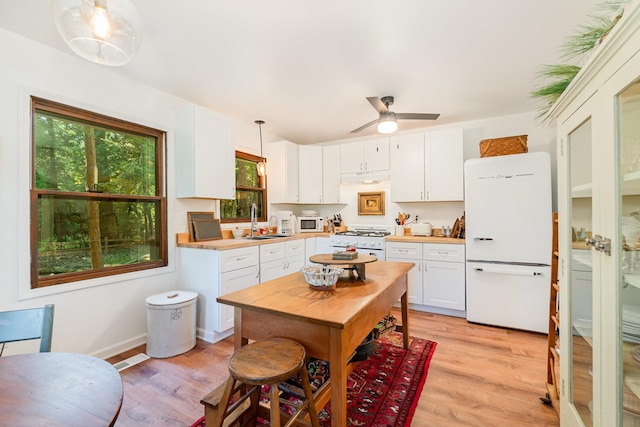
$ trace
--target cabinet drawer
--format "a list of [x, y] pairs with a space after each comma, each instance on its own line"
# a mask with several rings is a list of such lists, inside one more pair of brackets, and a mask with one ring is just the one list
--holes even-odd
[[221, 272], [225, 272], [251, 266], [256, 266], [259, 261], [259, 254], [258, 247], [252, 245], [252, 247], [233, 249], [232, 250], [220, 251], [220, 268]]
[[270, 261], [284, 258], [285, 254], [285, 246], [284, 242], [280, 242], [276, 243], [272, 243], [261, 245], [259, 246], [260, 250], [260, 262], [262, 263]]
[[465, 245], [457, 244], [437, 244], [425, 243], [423, 249], [424, 260], [438, 261], [465, 262]]
[[385, 244], [385, 258], [408, 259], [416, 260], [422, 259], [423, 248], [421, 243], [390, 242]]
[[304, 238], [299, 240], [289, 241], [285, 242], [285, 254], [287, 258], [302, 256], [304, 259], [305, 251], [305, 242]]

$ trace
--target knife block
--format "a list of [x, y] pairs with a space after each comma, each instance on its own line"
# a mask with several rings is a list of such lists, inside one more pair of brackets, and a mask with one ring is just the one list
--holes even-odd
[[334, 232], [344, 232], [348, 231], [348, 227], [346, 225], [344, 221], [341, 221], [340, 226], [335, 228]]

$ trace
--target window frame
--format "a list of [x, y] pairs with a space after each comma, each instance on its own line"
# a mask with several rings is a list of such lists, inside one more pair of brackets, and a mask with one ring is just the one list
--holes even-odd
[[[29, 176], [30, 246], [30, 289], [35, 290], [68, 283], [164, 267], [168, 266], [168, 222], [166, 188], [166, 154], [167, 136], [165, 131], [138, 124], [36, 96], [30, 95], [30, 172]], [[65, 273], [41, 277], [38, 270], [38, 196], [60, 196], [65, 199], [74, 198], [90, 201], [147, 201], [156, 201], [160, 207], [157, 216], [157, 231], [159, 235], [158, 259], [144, 262], [86, 270], [81, 272]], [[156, 196], [134, 196], [125, 194], [90, 192], [75, 192], [36, 188], [36, 137], [35, 126], [36, 110], [58, 115], [77, 121], [110, 129], [155, 138], [156, 142], [155, 152]]]
[[[237, 179], [235, 180], [236, 190], [236, 195], [239, 189], [241, 190], [260, 191], [262, 195], [262, 205], [264, 208], [262, 211], [263, 215], [259, 216], [257, 219], [258, 222], [266, 222], [268, 217], [267, 194], [267, 176], [259, 177], [259, 187], [238, 186]], [[267, 159], [263, 157], [236, 150], [234, 158], [234, 162], [240, 159], [258, 163], [262, 161], [266, 163]], [[247, 218], [223, 218], [220, 214], [220, 219], [221, 223], [229, 224], [238, 223], [247, 223]], [[220, 205], [220, 211], [222, 214], [222, 208]]]

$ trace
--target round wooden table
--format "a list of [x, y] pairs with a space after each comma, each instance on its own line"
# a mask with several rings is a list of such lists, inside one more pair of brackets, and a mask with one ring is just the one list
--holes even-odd
[[377, 257], [370, 255], [362, 254], [358, 254], [357, 258], [349, 260], [333, 259], [333, 254], [317, 254], [310, 257], [308, 261], [315, 263], [325, 265], [335, 265], [350, 271], [355, 271], [359, 280], [366, 280], [365, 271], [365, 264], [377, 261]]
[[39, 425], [72, 427], [113, 426], [121, 408], [123, 396], [123, 386], [120, 374], [112, 365], [101, 359], [89, 355], [70, 353], [44, 352], [0, 357], [0, 424], [11, 426], [32, 426]]

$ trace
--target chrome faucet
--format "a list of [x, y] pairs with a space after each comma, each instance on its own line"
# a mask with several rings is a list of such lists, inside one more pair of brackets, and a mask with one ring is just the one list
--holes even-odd
[[254, 237], [254, 232], [258, 232], [257, 223], [257, 207], [255, 203], [252, 203], [250, 210], [250, 219], [251, 223], [250, 230], [250, 237]]

